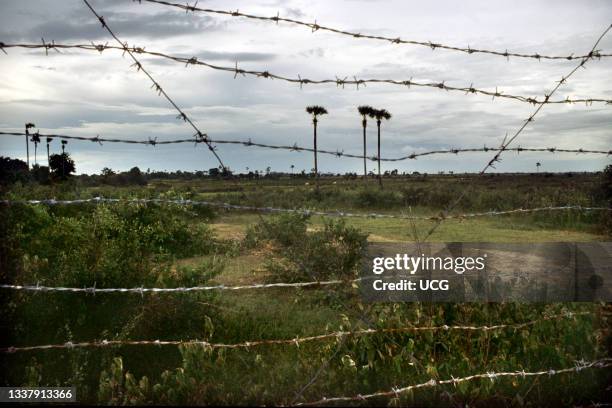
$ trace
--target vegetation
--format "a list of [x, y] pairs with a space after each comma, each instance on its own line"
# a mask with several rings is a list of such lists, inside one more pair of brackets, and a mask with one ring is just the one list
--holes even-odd
[[369, 116], [376, 119], [377, 127], [377, 151], [378, 173], [378, 179], [380, 187], [382, 188], [381, 162], [381, 131], [381, 124], [382, 120], [390, 120], [392, 116], [387, 110], [383, 109], [373, 109], [369, 112]]
[[72, 174], [76, 171], [75, 162], [71, 158], [68, 153], [63, 152], [60, 154], [54, 154], [50, 156], [49, 161], [49, 167], [53, 176], [58, 179], [65, 180]]
[[[239, 349], [219, 349], [200, 346], [141, 346], [37, 351], [0, 355], [1, 385], [45, 386], [76, 385], [79, 402], [95, 404], [287, 404], [316, 400], [324, 396], [364, 394], [410, 384], [492, 371], [536, 370], [574, 366], [576, 359], [592, 360], [609, 355], [609, 334], [599, 330], [607, 318], [590, 315], [549, 321], [514, 330], [459, 332], [455, 331], [388, 333], [336, 338], [293, 345], [268, 345]], [[63, 206], [15, 205], [0, 208], [0, 280], [4, 283], [86, 287], [171, 287], [222, 284], [227, 285], [353, 278], [368, 240], [414, 240], [413, 231], [425, 230], [431, 223], [364, 218], [343, 220], [293, 215], [268, 216], [247, 212], [226, 212], [205, 207], [124, 203]], [[486, 325], [523, 322], [567, 311], [597, 311], [609, 307], [596, 304], [494, 304], [362, 303], [357, 289], [345, 284], [332, 287], [162, 294], [95, 294], [0, 292], [4, 312], [0, 320], [3, 332], [2, 347], [100, 340], [159, 340], [196, 339], [229, 344], [264, 339], [289, 339], [342, 330], [439, 325]], [[190, 174], [171, 180], [133, 169], [124, 173], [106, 172], [96, 178], [75, 176], [62, 183], [17, 182], [3, 187], [2, 199], [117, 197], [190, 198], [246, 205], [436, 215], [463, 188], [471, 188], [458, 210], [465, 212], [569, 204], [599, 206], [610, 205], [610, 167], [602, 175], [493, 175], [475, 180], [467, 176], [433, 176], [387, 177], [385, 190], [345, 177], [323, 178], [319, 194], [297, 177], [245, 179], [235, 182]], [[604, 400], [603, 390], [611, 379], [609, 370], [585, 370], [580, 373], [528, 379], [485, 379], [371, 400], [373, 405], [470, 406], [513, 405], [517, 406], [568, 405]], [[445, 222], [432, 239], [445, 241], [474, 239], [498, 241], [607, 240], [602, 213], [560, 212]]]
[[317, 191], [319, 188], [319, 178], [317, 156], [317, 131], [318, 117], [327, 114], [328, 112], [324, 107], [316, 105], [306, 107], [306, 112], [312, 116], [313, 129], [314, 135], [314, 172], [316, 183]]
[[363, 138], [363, 153], [364, 159], [363, 157], [364, 171], [364, 178], [367, 177], [367, 160], [366, 143], [366, 139], [367, 117], [373, 115], [374, 109], [370, 106], [366, 105], [358, 106], [358, 113], [362, 116]]

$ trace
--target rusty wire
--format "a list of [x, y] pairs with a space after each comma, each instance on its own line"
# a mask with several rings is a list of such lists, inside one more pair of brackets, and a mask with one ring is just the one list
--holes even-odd
[[100, 22], [103, 28], [107, 30], [110, 35], [120, 44], [125, 53], [129, 55], [134, 62], [132, 66], [136, 68], [137, 71], [141, 71], [149, 78], [153, 85], [152, 86], [159, 95], [164, 97], [177, 111], [179, 114], [177, 118], [186, 121], [196, 132], [196, 140], [200, 140], [206, 144], [221, 166], [224, 170], [226, 168], [216, 150], [208, 140], [207, 135], [201, 131], [189, 117], [175, 102], [166, 92], [162, 87], [143, 66], [141, 62], [137, 59], [132, 51], [127, 47], [127, 43], [123, 43], [109, 27], [103, 16], [99, 15], [87, 0], [83, 0], [87, 6]]
[[83, 199], [65, 200], [46, 199], [40, 200], [0, 200], [0, 205], [48, 205], [52, 206], [63, 205], [100, 204], [104, 203], [111, 204], [121, 203], [132, 204], [158, 204], [192, 206], [207, 206], [229, 210], [252, 211], [263, 213], [294, 213], [309, 216], [316, 216], [350, 218], [392, 219], [430, 221], [439, 221], [443, 219], [456, 219], [461, 220], [480, 217], [535, 213], [547, 211], [612, 211], [612, 207], [590, 207], [575, 205], [540, 207], [526, 209], [522, 208], [507, 210], [497, 210], [473, 213], [451, 214], [442, 212], [438, 215], [426, 216], [417, 216], [400, 214], [366, 213], [354, 213], [337, 210], [322, 211], [310, 209], [267, 207], [259, 207], [218, 202], [186, 199], [135, 198], [131, 199], [96, 197]]
[[[174, 144], [191, 143], [197, 144], [205, 142], [203, 140], [185, 139], [159, 140], [155, 139], [137, 140], [131, 139], [111, 138], [53, 134], [47, 134], [35, 133], [40, 137], [46, 137], [70, 140], [88, 141], [101, 144], [106, 142], [147, 145], [153, 146]], [[411, 154], [393, 158], [381, 158], [380, 161], [391, 162], [396, 162], [408, 160], [414, 160], [420, 157], [441, 154], [455, 154], [475, 152], [486, 152], [498, 150], [496, 148], [484, 146], [479, 148], [455, 148], [434, 150]], [[292, 145], [274, 145], [254, 142], [250, 139], [245, 141], [213, 139], [208, 138], [209, 142], [220, 144], [230, 144], [241, 145], [247, 147], [255, 147], [299, 152], [303, 151], [310, 152], [314, 152], [313, 148], [300, 146], [296, 143]], [[582, 154], [593, 154], [612, 155], [612, 150], [594, 150], [581, 148], [575, 149], [571, 149], [552, 147], [519, 147], [506, 149], [506, 151], [514, 151], [518, 153], [527, 152], [571, 153]], [[363, 159], [364, 155], [346, 153], [340, 150], [325, 150], [317, 149], [318, 153], [326, 154], [341, 158], [343, 157]], [[9, 136], [24, 136], [26, 133], [0, 131], [0, 135]], [[376, 162], [379, 158], [375, 155], [373, 156], [365, 156], [365, 158]]]
[[303, 343], [322, 341], [352, 337], [358, 337], [379, 334], [389, 334], [444, 331], [475, 331], [486, 332], [511, 329], [517, 330], [536, 325], [541, 322], [567, 319], [571, 319], [577, 316], [588, 316], [594, 314], [590, 312], [569, 312], [544, 316], [540, 318], [520, 323], [510, 323], [487, 326], [461, 325], [415, 326], [383, 328], [371, 328], [348, 331], [338, 331], [317, 335], [284, 339], [275, 339], [253, 340], [233, 344], [221, 343], [212, 343], [208, 341], [198, 340], [105, 340], [82, 342], [69, 342], [58, 344], [53, 344], [18, 347], [14, 346], [0, 348], [0, 353], [11, 353], [40, 350], [87, 348], [99, 348], [115, 346], [172, 346], [197, 345], [211, 349], [249, 349], [255, 347], [273, 345], [293, 345], [298, 346]]
[[233, 73], [235, 78], [239, 75], [249, 75], [257, 78], [274, 79], [290, 83], [299, 84], [300, 88], [306, 85], [314, 85], [333, 84], [344, 89], [347, 86], [365, 86], [369, 84], [384, 84], [395, 85], [407, 88], [419, 87], [463, 93], [465, 95], [479, 94], [495, 98], [507, 99], [535, 105], [544, 104], [572, 104], [583, 103], [588, 106], [594, 103], [612, 104], [612, 99], [600, 98], [569, 98], [554, 100], [548, 98], [540, 99], [533, 97], [503, 93], [497, 86], [494, 90], [479, 89], [472, 86], [449, 86], [444, 81], [424, 82], [416, 81], [411, 78], [407, 80], [374, 78], [362, 79], [355, 76], [349, 77], [343, 77], [336, 75], [334, 79], [311, 79], [299, 76], [289, 77], [273, 73], [267, 70], [250, 70], [239, 68], [237, 63], [233, 66], [224, 66], [216, 65], [200, 60], [196, 57], [179, 57], [160, 52], [146, 50], [145, 47], [129, 46], [125, 44], [121, 46], [114, 46], [106, 44], [60, 44], [45, 42], [43, 38], [42, 44], [10, 44], [0, 43], [0, 49], [14, 48], [37, 49], [44, 49], [47, 54], [49, 50], [76, 49], [102, 52], [106, 50], [116, 50], [159, 57], [174, 61], [181, 64], [202, 66], [221, 71]]
[[359, 394], [354, 396], [323, 398], [319, 400], [303, 403], [297, 403], [296, 406], [314, 406], [338, 403], [361, 402], [374, 398], [385, 397], [393, 397], [397, 398], [401, 394], [409, 392], [416, 389], [427, 388], [433, 388], [444, 385], [451, 385], [455, 386], [458, 384], [479, 379], [488, 379], [492, 381], [499, 378], [521, 378], [530, 377], [551, 376], [568, 373], [575, 373], [586, 369], [595, 368], [608, 368], [612, 367], [612, 358], [604, 358], [596, 361], [590, 362], [582, 360], [576, 361], [574, 366], [560, 369], [545, 369], [533, 372], [528, 372], [524, 370], [507, 372], [487, 372], [458, 378], [452, 377], [450, 379], [442, 380], [432, 379], [424, 383], [417, 384], [400, 387], [395, 387], [388, 391], [381, 391], [363, 395]]
[[313, 33], [317, 31], [325, 31], [360, 39], [378, 40], [393, 44], [407, 44], [427, 47], [433, 50], [440, 49], [455, 51], [470, 54], [485, 54], [499, 56], [509, 59], [510, 57], [525, 58], [540, 60], [574, 60], [578, 59], [610, 57], [612, 54], [604, 54], [594, 49], [589, 54], [575, 56], [573, 54], [561, 56], [546, 55], [537, 52], [530, 54], [510, 52], [507, 50], [501, 51], [473, 48], [468, 45], [467, 47], [457, 47], [429, 41], [420, 41], [403, 39], [399, 37], [395, 37], [381, 36], [348, 31], [319, 24], [316, 20], [312, 23], [289, 18], [281, 17], [279, 13], [275, 16], [269, 17], [258, 15], [243, 13], [238, 10], [230, 11], [197, 7], [197, 0], [193, 6], [188, 3], [182, 4], [159, 0], [144, 0], [148, 2], [179, 8], [187, 12], [199, 12], [251, 19], [262, 21], [268, 21], [276, 23], [283, 22], [305, 27], [310, 29]]

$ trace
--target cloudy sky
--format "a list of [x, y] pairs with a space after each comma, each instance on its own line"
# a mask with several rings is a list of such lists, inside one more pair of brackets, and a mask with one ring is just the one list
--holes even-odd
[[[432, 89], [373, 84], [366, 87], [341, 89], [332, 84], [299, 86], [279, 81], [249, 77], [233, 78], [233, 74], [142, 56], [142, 64], [211, 139], [251, 140], [264, 143], [312, 146], [312, 125], [303, 107], [313, 104], [325, 105], [330, 114], [320, 119], [319, 148], [361, 153], [361, 129], [356, 107], [362, 103], [389, 110], [394, 117], [383, 125], [382, 156], [391, 157], [434, 149], [497, 146], [507, 132], [512, 134], [535, 108], [516, 101]], [[184, 11], [163, 5], [122, 0], [90, 0], [92, 4], [122, 40], [139, 47], [223, 65], [270, 72], [288, 76], [318, 79], [351, 76], [441, 82], [455, 86], [470, 86], [539, 98], [576, 65], [575, 61], [540, 61], [461, 53], [347, 37], [296, 26]], [[227, 1], [200, 0], [197, 6], [272, 16], [283, 16], [359, 32], [462, 46], [545, 54], [585, 54], [601, 33], [612, 21], [612, 2], [603, 0], [586, 2], [566, 1], [363, 1], [355, 0]], [[0, 57], [0, 131], [22, 131], [24, 122], [34, 122], [41, 133], [52, 132], [72, 135], [161, 140], [192, 137], [193, 131], [152, 88], [147, 78], [130, 67], [131, 61], [117, 52], [66, 51], [60, 54], [38, 50], [10, 49]], [[0, 2], [0, 41], [6, 43], [51, 41], [58, 43], [113, 42], [81, 0], [8, 0]], [[516, 141], [514, 146], [574, 148], [605, 150], [612, 149], [612, 105], [547, 105]], [[133, 166], [161, 170], [199, 170], [217, 166], [206, 147], [186, 144], [153, 147], [70, 141], [67, 148], [77, 162], [77, 172], [99, 172], [104, 166], [123, 171]], [[217, 152], [232, 170], [261, 169], [287, 171], [292, 163], [297, 170], [312, 168], [312, 154], [220, 144]], [[546, 171], [599, 170], [612, 161], [606, 156], [565, 154], [507, 153], [496, 171], [533, 171], [538, 161]], [[612, 58], [590, 61], [587, 68], [576, 73], [557, 93], [556, 98], [612, 98]], [[490, 152], [451, 156], [433, 156], [382, 166], [403, 171], [478, 171], [491, 156]], [[320, 155], [321, 171], [362, 171], [361, 160]], [[1, 155], [25, 159], [24, 138], [1, 136]], [[370, 123], [368, 153], [375, 153], [375, 126]], [[612, 53], [612, 32], [598, 46], [604, 52]], [[39, 162], [45, 163], [44, 152], [39, 151]], [[59, 142], [53, 141], [52, 150], [59, 151]]]

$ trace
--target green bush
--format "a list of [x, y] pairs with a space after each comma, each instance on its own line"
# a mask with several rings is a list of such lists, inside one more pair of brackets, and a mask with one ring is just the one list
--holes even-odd
[[269, 221], [262, 219], [258, 224], [248, 229], [245, 241], [248, 247], [268, 242], [274, 243], [276, 258], [268, 260], [267, 265], [275, 280], [295, 282], [310, 280], [322, 280], [338, 278], [354, 278], [367, 244], [367, 235], [355, 228], [347, 225], [344, 220], [326, 220], [322, 230], [307, 231], [308, 217], [300, 214], [284, 214]]
[[160, 273], [176, 258], [214, 253], [218, 245], [209, 227], [203, 223], [190, 224], [187, 219], [190, 210], [180, 207], [164, 207], [135, 204], [112, 204], [108, 205], [95, 205], [78, 208], [74, 206], [51, 209], [43, 206], [17, 206], [3, 209], [1, 225], [6, 240], [3, 244], [4, 263], [3, 268], [14, 280], [24, 283], [57, 284], [71, 286], [89, 286], [95, 283], [98, 287], [122, 285], [141, 285], [154, 283]]

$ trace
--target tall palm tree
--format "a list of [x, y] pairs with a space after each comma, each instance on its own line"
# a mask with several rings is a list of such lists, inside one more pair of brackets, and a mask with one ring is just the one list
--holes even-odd
[[306, 112], [312, 115], [312, 121], [314, 129], [314, 166], [316, 186], [317, 192], [319, 189], [318, 162], [317, 161], [317, 130], [318, 116], [324, 115], [329, 113], [324, 107], [316, 105], [306, 107]]
[[53, 139], [51, 137], [47, 137], [46, 140], [47, 153], [48, 163], [48, 167], [50, 164], [50, 146], [49, 148], [50, 143]]
[[540, 169], [541, 164], [542, 163], [538, 162], [536, 164], [537, 171], [539, 172], [539, 167]]
[[358, 107], [358, 113], [362, 116], [363, 138], [363, 148], [364, 164], [363, 162], [364, 168], [364, 180], [368, 179], [367, 178], [367, 169], [366, 146], [366, 137], [367, 117], [375, 110], [371, 106], [363, 105]]
[[37, 164], [37, 147], [41, 140], [40, 141], [40, 136], [38, 132], [37, 132], [33, 134], [32, 135], [31, 141], [34, 143], [34, 149], [35, 147], [34, 154], [34, 162], [36, 166]]
[[383, 119], [387, 120], [391, 119], [392, 115], [388, 111], [384, 109], [373, 109], [369, 116], [376, 119], [377, 126], [378, 146], [377, 158], [378, 164], [378, 178], [380, 187], [382, 188], [381, 165], [381, 152], [380, 133], [381, 123]]
[[35, 126], [35, 124], [31, 123], [26, 123], [25, 126], [25, 134], [26, 146], [27, 164], [28, 170], [29, 168], [29, 129], [34, 128]]

